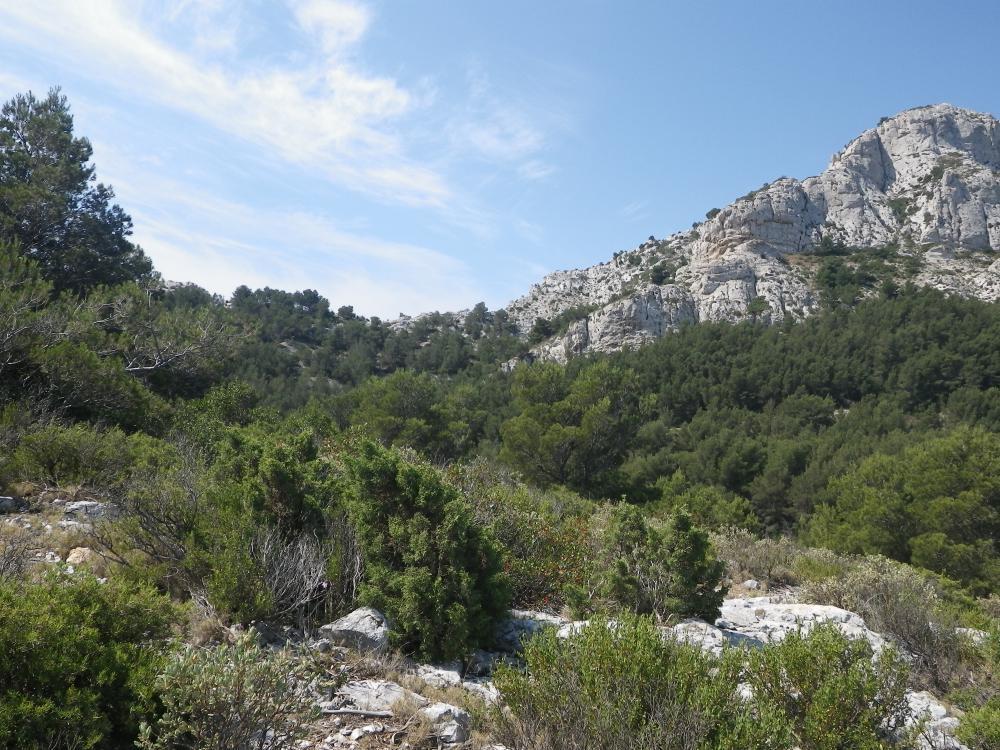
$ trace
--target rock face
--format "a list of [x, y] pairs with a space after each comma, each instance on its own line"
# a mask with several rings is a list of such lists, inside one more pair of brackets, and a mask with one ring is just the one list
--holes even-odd
[[817, 309], [821, 299], [813, 280], [822, 248], [840, 245], [855, 249], [885, 248], [891, 274], [897, 279], [994, 302], [1000, 294], [1000, 184], [1000, 124], [994, 117], [943, 104], [908, 110], [883, 121], [848, 144], [821, 175], [803, 180], [782, 177], [721, 209], [700, 225], [662, 240], [650, 240], [608, 262], [584, 269], [552, 273], [505, 309], [523, 333], [529, 331], [537, 318], [551, 319], [575, 309], [575, 319], [564, 332], [536, 347], [535, 357], [563, 361], [576, 354], [635, 347], [693, 322], [755, 318], [767, 321], [804, 317]]

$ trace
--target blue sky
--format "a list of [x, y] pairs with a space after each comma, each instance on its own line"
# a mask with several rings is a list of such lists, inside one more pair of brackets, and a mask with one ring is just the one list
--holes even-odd
[[940, 101], [1000, 114], [996, 47], [1000, 32], [1000, 2], [936, 3], [923, 0], [626, 2], [515, 0], [181, 0], [170, 2], [95, 0], [0, 0], [0, 97], [59, 84], [72, 102], [78, 132], [93, 140], [99, 179], [111, 184], [135, 223], [135, 236], [168, 279], [193, 281], [225, 295], [239, 285], [318, 289], [334, 303], [381, 316], [469, 307], [481, 299], [496, 308], [522, 293], [546, 271], [596, 263], [653, 235], [665, 236], [778, 175], [806, 177], [822, 170], [834, 152], [881, 117], [914, 106]]

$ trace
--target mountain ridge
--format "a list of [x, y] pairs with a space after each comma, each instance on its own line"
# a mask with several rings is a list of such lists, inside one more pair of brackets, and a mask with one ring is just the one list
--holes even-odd
[[[1000, 299], [1000, 123], [993, 116], [944, 103], [915, 107], [886, 118], [847, 143], [820, 174], [800, 180], [783, 176], [719, 209], [709, 210], [705, 220], [659, 241], [653, 238], [592, 267], [550, 273], [504, 309], [524, 334], [535, 328], [537, 337], [554, 333], [533, 348], [530, 357], [562, 362], [577, 354], [614, 351], [644, 344], [689, 323], [754, 318], [767, 322], [813, 314], [824, 302], [824, 289], [816, 282], [826, 256], [839, 256], [846, 272], [879, 272], [859, 290], [863, 296], [875, 292], [875, 282], [913, 283], [990, 301]], [[561, 330], [549, 331], [535, 323], [558, 320]]]

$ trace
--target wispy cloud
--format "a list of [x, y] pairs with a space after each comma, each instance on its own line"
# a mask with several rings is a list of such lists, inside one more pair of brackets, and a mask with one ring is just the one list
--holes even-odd
[[101, 177], [111, 179], [122, 202], [128, 205], [136, 226], [135, 240], [148, 252], [165, 278], [180, 281], [194, 279], [213, 292], [228, 295], [241, 284], [292, 289], [313, 288], [328, 296], [334, 304], [353, 304], [360, 312], [388, 317], [434, 309], [462, 309], [483, 298], [483, 292], [466, 263], [433, 248], [412, 243], [387, 240], [363, 229], [347, 228], [324, 216], [309, 211], [265, 210], [220, 197], [149, 170], [131, 170], [132, 155], [100, 142], [94, 146], [102, 168]]
[[468, 150], [491, 163], [512, 168], [520, 178], [531, 181], [543, 179], [552, 174], [554, 168], [545, 162], [542, 156], [546, 146], [546, 134], [528, 105], [503, 96], [495, 90], [488, 77], [475, 65], [471, 65], [467, 75], [468, 100], [463, 111], [452, 120], [450, 130], [453, 141], [460, 150]]
[[636, 200], [622, 207], [618, 212], [621, 217], [629, 221], [636, 221], [648, 217], [649, 200]]
[[[321, 173], [336, 183], [386, 199], [412, 205], [443, 206], [453, 193], [443, 176], [406, 155], [404, 145], [389, 125], [414, 107], [413, 97], [395, 80], [366, 73], [352, 64], [349, 54], [367, 30], [371, 15], [366, 6], [339, 0], [295, 0], [288, 16], [297, 23], [304, 43], [312, 46], [314, 53], [297, 61], [248, 64], [237, 60], [227, 64], [198, 53], [200, 48], [182, 49], [159, 34], [167, 15], [160, 9], [112, 0], [53, 0], [45, 3], [8, 3], [0, 6], [0, 38], [40, 54], [61, 57], [68, 64], [90, 67], [109, 84], [129, 93], [198, 118], [233, 137], [253, 142], [286, 160]], [[224, 10], [222, 3], [197, 7], [198, 18], [207, 19]]]

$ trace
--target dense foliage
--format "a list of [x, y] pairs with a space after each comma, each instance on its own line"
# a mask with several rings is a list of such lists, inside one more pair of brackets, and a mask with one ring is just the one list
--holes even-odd
[[140, 722], [154, 711], [153, 679], [164, 662], [165, 638], [177, 615], [170, 601], [148, 589], [113, 583], [102, 584], [92, 578], [63, 579], [54, 575], [37, 584], [0, 582], [0, 737], [5, 747], [118, 748], [128, 746], [137, 735]]

